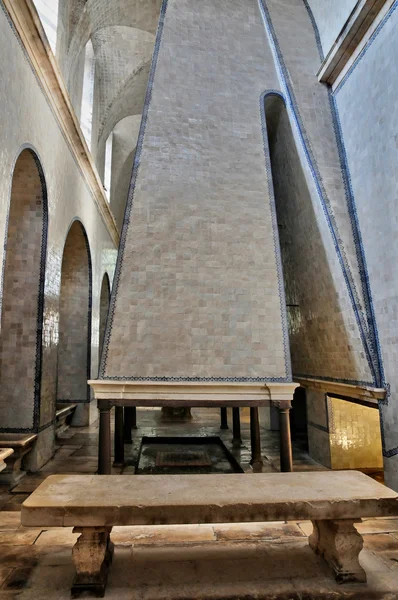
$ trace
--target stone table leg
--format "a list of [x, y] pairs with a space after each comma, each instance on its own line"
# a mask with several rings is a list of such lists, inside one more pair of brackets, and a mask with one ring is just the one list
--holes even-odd
[[366, 582], [366, 574], [359, 562], [358, 557], [363, 545], [363, 539], [354, 526], [354, 523], [361, 522], [361, 519], [352, 520], [348, 519], [341, 520], [323, 520], [313, 521], [313, 532], [309, 538], [309, 544], [315, 553], [322, 556], [331, 567], [335, 574], [336, 581], [340, 583], [349, 582]]
[[221, 421], [220, 429], [224, 430], [228, 429], [228, 423], [227, 412], [227, 408], [225, 407], [221, 407], [220, 411]]
[[89, 592], [97, 597], [104, 597], [107, 581], [109, 567], [112, 560], [113, 550], [113, 545], [110, 538], [111, 527], [75, 527], [73, 531], [81, 534], [72, 550], [72, 556], [76, 570], [76, 575], [71, 592], [72, 598], [76, 598], [81, 594], [85, 592]]
[[242, 443], [241, 435], [240, 412], [240, 408], [238, 407], [233, 407], [232, 411], [233, 413], [233, 446], [236, 447], [240, 447]]
[[132, 429], [137, 429], [136, 411], [136, 407], [124, 407], [124, 443], [132, 443]]
[[258, 407], [250, 407], [250, 421], [251, 443], [251, 447], [252, 457], [250, 463], [252, 465], [253, 471], [257, 472], [261, 472], [263, 463], [261, 453], [260, 425], [259, 424], [259, 414]]
[[111, 404], [109, 401], [98, 401], [98, 407], [100, 412], [99, 435], [98, 462], [98, 474], [111, 474], [111, 437], [110, 416]]
[[115, 413], [114, 418], [115, 422], [114, 435], [114, 461], [113, 466], [117, 467], [119, 466], [123, 466], [124, 462], [124, 452], [123, 427], [124, 423], [123, 414], [123, 406], [115, 406]]

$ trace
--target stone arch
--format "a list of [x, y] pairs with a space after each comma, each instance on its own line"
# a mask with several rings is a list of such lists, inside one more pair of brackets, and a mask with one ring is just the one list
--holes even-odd
[[68, 46], [68, 55], [65, 67], [65, 80], [70, 83], [75, 74], [80, 55], [87, 42], [96, 32], [104, 27], [122, 25], [142, 30], [151, 33], [155, 35], [157, 29], [162, 0], [156, 0], [149, 2], [146, 0], [141, 0], [132, 8], [130, 0], [124, 0], [111, 3], [106, 0], [87, 0], [85, 10], [80, 10], [78, 22], [74, 24], [70, 39]]
[[[360, 380], [362, 373], [368, 368], [364, 357], [352, 351], [357, 339], [345, 320], [341, 302], [338, 276], [339, 272], [331, 239], [325, 236], [324, 214], [318, 202], [314, 202], [314, 190], [308, 167], [308, 157], [300, 153], [293, 124], [294, 117], [282, 94], [276, 91], [270, 91], [263, 94], [261, 101], [264, 120], [264, 138], [270, 193], [275, 202], [289, 327], [289, 336], [293, 375], [298, 376]], [[329, 318], [332, 312], [333, 320]]]
[[112, 175], [110, 201], [111, 209], [115, 217], [119, 231], [121, 231], [127, 199], [136, 147], [141, 123], [141, 115], [130, 115], [120, 120], [115, 126], [112, 133], [113, 146], [112, 167]]
[[100, 296], [99, 324], [99, 362], [100, 364], [105, 332], [106, 324], [110, 301], [110, 292], [111, 294], [110, 282], [108, 274], [105, 271], [102, 281]]
[[80, 125], [88, 147], [91, 151], [92, 143], [93, 109], [94, 99], [95, 64], [95, 56], [92, 42], [89, 40], [86, 45], [85, 49], [84, 60], [83, 83], [81, 104], [80, 117]]
[[1, 314], [0, 361], [0, 415], [1, 431], [37, 431], [40, 423], [40, 409], [43, 339], [42, 341], [46, 257], [48, 221], [47, 190], [42, 166], [37, 154], [31, 147], [24, 147], [17, 158], [12, 176], [10, 205], [7, 220], [5, 242], [5, 259], [3, 265], [3, 289]]
[[116, 223], [120, 232], [122, 229], [125, 211], [131, 179], [136, 149], [135, 147], [128, 156], [120, 170], [118, 178], [114, 188], [113, 201], [111, 205], [112, 211], [115, 217]]
[[[61, 270], [59, 339], [57, 374], [57, 401], [64, 403], [77, 403], [81, 406], [90, 401], [90, 393], [87, 381], [91, 375], [91, 328], [92, 306], [92, 278], [91, 255], [87, 235], [83, 224], [77, 219], [72, 222], [64, 246]], [[79, 423], [79, 412], [83, 413], [82, 409], [75, 412]]]

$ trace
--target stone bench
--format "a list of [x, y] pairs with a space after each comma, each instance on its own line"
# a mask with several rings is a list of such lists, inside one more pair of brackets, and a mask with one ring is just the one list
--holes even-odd
[[22, 505], [21, 521], [23, 526], [44, 527], [74, 527], [74, 531], [81, 534], [72, 551], [77, 574], [72, 589], [73, 598], [87, 590], [100, 597], [104, 595], [109, 565], [112, 557], [113, 547], [110, 537], [112, 526], [216, 523], [311, 520], [315, 529], [309, 539], [310, 547], [328, 562], [339, 582], [366, 582], [366, 575], [357, 558], [364, 542], [354, 526], [363, 517], [398, 516], [398, 494], [361, 473], [353, 471], [333, 472], [278, 473], [264, 474], [121, 476], [93, 475], [56, 475], [48, 477]]
[[56, 435], [59, 435], [68, 429], [71, 423], [74, 414], [76, 410], [77, 404], [69, 404], [59, 403], [56, 407]]
[[0, 448], [0, 472], [2, 472], [7, 466], [5, 459], [12, 455], [13, 453], [13, 449], [9, 448]]
[[0, 436], [0, 449], [7, 448], [13, 450], [5, 459], [6, 467], [0, 474], [0, 483], [5, 483], [11, 487], [15, 486], [26, 473], [22, 469], [22, 461], [24, 457], [32, 448], [33, 443], [37, 438], [37, 434], [25, 434], [3, 433]]

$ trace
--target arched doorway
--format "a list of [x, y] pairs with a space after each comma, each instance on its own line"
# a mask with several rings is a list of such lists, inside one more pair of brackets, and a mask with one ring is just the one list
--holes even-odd
[[90, 393], [87, 382], [91, 374], [91, 311], [92, 303], [91, 280], [92, 276], [90, 252], [86, 233], [82, 224], [77, 220], [72, 223], [64, 247], [61, 274], [59, 339], [57, 377], [57, 403], [75, 403], [79, 405], [75, 415], [74, 424], [84, 424], [83, 408], [90, 400]]
[[107, 273], [105, 273], [102, 281], [100, 297], [100, 304], [99, 327], [99, 363], [100, 365], [102, 351], [105, 332], [106, 323], [110, 300], [110, 285], [109, 278]]
[[24, 149], [17, 159], [13, 173], [10, 204], [5, 246], [5, 257], [3, 277], [3, 292], [1, 314], [0, 363], [0, 415], [1, 431], [19, 432], [28, 431], [37, 431], [40, 423], [40, 406], [42, 359], [42, 338], [45, 271], [48, 219], [46, 187], [42, 169], [37, 155], [30, 149]]

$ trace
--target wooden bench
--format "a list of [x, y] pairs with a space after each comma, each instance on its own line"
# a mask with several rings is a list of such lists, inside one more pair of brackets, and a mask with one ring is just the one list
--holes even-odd
[[74, 414], [76, 410], [77, 404], [58, 403], [56, 407], [56, 435], [59, 435], [68, 429], [71, 423]]
[[332, 568], [338, 581], [366, 582], [366, 575], [357, 558], [364, 542], [354, 526], [363, 517], [398, 516], [398, 494], [361, 473], [353, 471], [335, 472], [274, 473], [264, 474], [121, 476], [93, 475], [55, 475], [48, 477], [22, 505], [21, 521], [23, 526], [44, 527], [74, 527], [74, 531], [81, 533], [72, 551], [77, 574], [72, 589], [73, 598], [87, 589], [99, 597], [104, 596], [108, 570], [113, 551], [110, 535], [113, 526], [169, 524], [183, 524], [311, 520], [315, 528], [308, 541], [312, 549], [326, 560]]
[[0, 448], [9, 448], [14, 451], [5, 458], [6, 467], [0, 474], [0, 483], [6, 483], [11, 487], [15, 486], [26, 473], [21, 469], [24, 456], [32, 449], [33, 444], [37, 438], [37, 434], [26, 434], [2, 433], [0, 436]]

